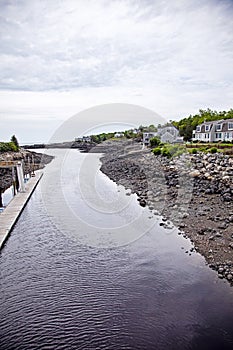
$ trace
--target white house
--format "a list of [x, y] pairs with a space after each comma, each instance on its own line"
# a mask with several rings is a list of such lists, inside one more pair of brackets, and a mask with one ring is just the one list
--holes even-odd
[[119, 138], [123, 137], [124, 135], [124, 133], [120, 132], [118, 132], [114, 134], [114, 137]]
[[179, 136], [179, 131], [172, 125], [166, 125], [168, 126], [163, 126], [158, 128], [157, 132], [144, 132], [143, 135], [143, 142], [145, 145], [149, 145], [150, 139], [154, 137], [157, 137], [162, 141], [160, 142], [169, 143], [183, 142], [183, 138]]
[[159, 137], [162, 142], [168, 143], [183, 142], [183, 138], [181, 137], [180, 137], [178, 129], [176, 128], [172, 125], [166, 125], [168, 126], [163, 126], [158, 128], [157, 135]]
[[195, 130], [193, 131], [193, 135], [192, 140], [195, 141], [211, 142], [224, 141], [229, 141], [229, 142], [233, 140], [233, 119], [228, 119], [224, 120], [219, 120], [215, 121], [205, 122], [197, 126]]

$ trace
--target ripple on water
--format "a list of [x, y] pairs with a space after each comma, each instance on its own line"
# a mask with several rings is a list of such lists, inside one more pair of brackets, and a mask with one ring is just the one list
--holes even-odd
[[209, 344], [211, 349], [231, 349], [233, 342], [233, 293], [229, 286], [222, 281], [218, 281], [214, 272], [205, 267], [204, 261], [199, 255], [188, 256], [180, 249], [188, 242], [175, 235], [166, 235], [164, 230], [156, 226], [146, 235], [132, 244], [114, 249], [104, 249], [79, 245], [74, 236], [58, 230], [44, 208], [39, 189], [37, 189], [18, 222], [1, 254], [0, 264], [1, 274], [0, 293], [1, 297], [0, 310], [1, 314], [0, 325], [0, 350], [31, 350], [110, 349], [198, 349], [205, 348], [203, 344]]

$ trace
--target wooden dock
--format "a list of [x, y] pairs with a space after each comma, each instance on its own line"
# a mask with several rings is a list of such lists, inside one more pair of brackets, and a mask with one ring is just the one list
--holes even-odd
[[43, 175], [42, 171], [35, 172], [35, 177], [31, 177], [25, 185], [25, 192], [19, 192], [10, 202], [4, 210], [0, 215], [0, 250], [3, 246], [14, 226], [31, 196], [36, 187], [40, 180]]

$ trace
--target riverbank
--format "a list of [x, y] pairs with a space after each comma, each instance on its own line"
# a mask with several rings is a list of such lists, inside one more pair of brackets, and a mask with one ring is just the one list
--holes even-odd
[[[120, 141], [114, 142], [108, 141], [92, 149], [94, 153], [100, 151], [105, 153], [101, 160], [102, 164], [101, 170], [115, 182], [122, 185], [138, 195], [138, 200], [141, 206], [148, 206], [152, 212], [161, 214], [164, 218], [163, 225], [172, 230], [174, 224], [178, 226], [181, 234], [191, 239], [195, 246], [195, 250], [201, 253], [205, 258], [210, 267], [217, 271], [219, 278], [226, 278], [233, 286], [233, 172], [232, 168], [233, 158], [219, 154], [186, 154], [171, 160], [153, 155], [149, 149], [143, 149], [141, 144], [128, 141]], [[191, 255], [193, 250], [185, 252]]]
[[[0, 161], [23, 161], [24, 165], [24, 174], [28, 174], [36, 170], [42, 169], [47, 164], [52, 161], [53, 157], [45, 154], [34, 152], [29, 151], [21, 148], [18, 152], [1, 152], [0, 155]], [[0, 192], [4, 193], [3, 192], [12, 185], [12, 169], [10, 168], [0, 168]]]

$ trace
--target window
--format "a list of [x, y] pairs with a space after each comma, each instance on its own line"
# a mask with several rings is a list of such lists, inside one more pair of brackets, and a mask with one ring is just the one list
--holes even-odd
[[216, 131], [220, 131], [222, 128], [222, 124], [217, 124], [216, 127]]
[[217, 133], [215, 134], [216, 138], [221, 138], [222, 137], [222, 133]]
[[225, 134], [225, 138], [230, 139], [232, 138], [232, 133], [230, 132], [226, 132]]
[[233, 122], [229, 122], [228, 125], [228, 129], [231, 130], [233, 129]]
[[199, 126], [197, 126], [196, 129], [197, 132], [200, 132], [201, 131], [201, 127]]
[[210, 125], [205, 125], [205, 131], [209, 131], [210, 129]]

